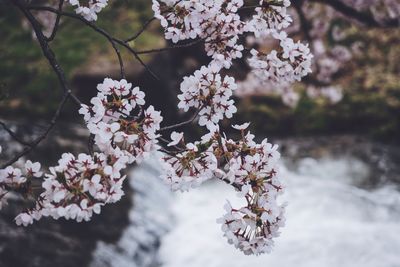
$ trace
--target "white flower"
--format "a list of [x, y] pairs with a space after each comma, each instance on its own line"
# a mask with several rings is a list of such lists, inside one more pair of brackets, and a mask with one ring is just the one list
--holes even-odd
[[20, 213], [15, 219], [16, 224], [19, 225], [27, 226], [33, 223], [33, 219], [31, 215], [27, 213]]
[[244, 123], [240, 125], [232, 125], [232, 128], [239, 130], [244, 130], [248, 128], [250, 124], [251, 123]]
[[75, 12], [80, 15], [81, 15], [86, 19], [90, 21], [94, 21], [97, 20], [97, 13], [99, 13], [103, 8], [107, 6], [107, 1], [109, 0], [90, 0], [86, 1], [81, 5], [80, 1], [78, 0], [69, 0], [70, 4], [75, 7]]
[[97, 192], [103, 188], [102, 184], [100, 183], [101, 177], [99, 174], [95, 174], [89, 181], [89, 179], [85, 179], [83, 182], [83, 189], [86, 193], [87, 190], [93, 197], [96, 197]]
[[11, 166], [9, 166], [4, 169], [1, 169], [0, 172], [0, 182], [2, 182], [12, 184], [19, 184], [24, 183], [26, 182], [26, 178], [22, 176], [22, 172], [19, 168], [15, 168]]
[[178, 107], [186, 111], [191, 107], [201, 109], [199, 113], [199, 126], [205, 126], [209, 129], [213, 129], [223, 117], [230, 118], [237, 110], [232, 99], [231, 100], [232, 93], [237, 87], [233, 78], [228, 76], [222, 77], [218, 72], [221, 70], [215, 65], [211, 65], [207, 67], [203, 66], [200, 70], [196, 71], [193, 76], [185, 77], [180, 87], [182, 94], [178, 95], [179, 102]]
[[141, 106], [145, 104], [144, 97], [145, 96], [144, 92], [140, 91], [139, 87], [136, 87], [131, 90], [131, 96], [130, 98], [132, 107], [136, 107], [134, 106], [139, 105]]
[[183, 138], [183, 133], [179, 133], [174, 131], [171, 134], [171, 139], [172, 141], [166, 146], [174, 146], [178, 144]]
[[119, 124], [115, 122], [111, 124], [108, 124], [101, 122], [97, 125], [98, 127], [98, 132], [97, 132], [100, 138], [105, 142], [109, 140], [113, 137], [114, 133], [120, 129], [120, 125]]
[[25, 168], [28, 176], [29, 175], [35, 177], [40, 177], [44, 174], [40, 171], [41, 166], [39, 162], [32, 163], [29, 159], [25, 164]]

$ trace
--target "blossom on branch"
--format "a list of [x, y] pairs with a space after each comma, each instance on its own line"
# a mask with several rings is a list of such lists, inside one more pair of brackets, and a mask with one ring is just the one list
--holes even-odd
[[186, 111], [187, 111], [192, 107], [200, 110], [199, 115], [200, 116], [199, 123], [200, 126], [212, 127], [225, 117], [230, 119], [234, 113], [236, 113], [237, 109], [234, 105], [234, 100], [231, 99], [233, 92], [237, 87], [235, 81], [232, 77], [226, 76], [223, 79], [219, 73], [219, 68], [214, 65], [206, 67], [203, 66], [200, 70], [195, 72], [193, 76], [185, 77], [180, 88], [182, 94], [178, 95], [179, 102], [178, 107]]
[[[203, 42], [205, 51], [210, 58], [210, 62], [181, 81], [178, 107], [186, 112], [192, 109], [197, 113], [191, 120], [160, 128], [163, 117], [152, 105], [145, 106], [145, 93], [124, 79], [118, 80], [107, 78], [97, 86], [97, 92], [88, 105], [82, 104], [79, 110], [90, 133], [90, 153], [75, 155], [68, 153], [63, 154], [56, 165], [49, 168], [42, 183], [42, 189], [33, 206], [15, 218], [16, 224], [26, 226], [43, 217], [62, 218], [74, 220], [78, 222], [90, 220], [94, 214], [99, 214], [104, 205], [119, 201], [124, 194], [122, 186], [126, 177], [124, 170], [132, 163], [140, 163], [153, 151], [164, 151], [161, 161], [164, 172], [160, 177], [174, 190], [187, 191], [213, 178], [229, 183], [247, 203], [241, 208], [232, 207], [229, 203], [225, 206], [226, 214], [218, 220], [228, 241], [246, 254], [259, 254], [269, 252], [284, 223], [284, 206], [277, 201], [283, 190], [277, 164], [280, 158], [277, 145], [270, 144], [266, 138], [260, 143], [255, 142], [255, 136], [248, 131], [249, 123], [231, 126], [240, 132], [240, 138], [236, 140], [229, 139], [219, 128], [220, 120], [232, 118], [237, 109], [232, 96], [238, 87], [233, 77], [224, 74], [224, 69], [230, 69], [234, 60], [250, 53], [249, 64], [257, 83], [274, 88], [286, 88], [311, 72], [312, 57], [308, 46], [289, 38], [283, 30], [288, 27], [292, 20], [288, 14], [289, 0], [260, 0], [251, 17], [243, 17], [241, 11], [245, 8], [243, 0], [152, 0], [152, 6], [155, 18], [159, 19], [165, 32], [165, 38], [175, 43], [193, 38]], [[18, 192], [25, 196], [34, 196], [31, 185], [33, 180], [43, 177], [40, 164], [27, 160], [23, 170], [10, 166], [0, 170], [0, 201], [9, 191]], [[93, 28], [97, 27], [87, 21], [97, 20], [97, 15], [107, 4], [107, 0], [68, 0], [82, 20]], [[198, 118], [198, 125], [207, 127], [208, 132], [199, 141], [185, 142], [184, 133], [173, 131], [168, 141], [161, 135], [164, 131], [175, 129], [194, 121]], [[272, 37], [279, 41], [279, 48], [266, 53], [244, 47], [242, 40], [249, 34], [259, 37]], [[120, 41], [99, 30], [111, 42], [119, 58], [122, 77], [124, 72], [121, 56], [115, 44], [130, 48], [126, 41]], [[290, 89], [283, 90], [289, 103], [296, 100]], [[336, 99], [330, 90], [325, 93]], [[159, 146], [159, 140], [165, 143], [164, 147]]]
[[311, 72], [312, 55], [308, 46], [298, 42], [296, 43], [283, 32], [279, 34], [276, 33], [272, 35], [280, 41], [281, 51], [273, 50], [268, 54], [261, 53], [254, 49], [251, 52], [252, 56], [249, 60], [249, 64], [252, 68], [253, 72], [260, 81], [268, 84], [271, 86], [286, 86], [298, 81]]
[[93, 21], [97, 20], [97, 13], [99, 13], [102, 9], [106, 7], [108, 3], [108, 0], [84, 0], [86, 1], [78, 0], [69, 0], [70, 5], [71, 5], [75, 8], [75, 12], [80, 15], [82, 16], [89, 21]]

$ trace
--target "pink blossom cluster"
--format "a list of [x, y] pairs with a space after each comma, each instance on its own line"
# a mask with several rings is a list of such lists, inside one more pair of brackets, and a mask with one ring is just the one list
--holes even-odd
[[103, 205], [109, 203], [113, 203], [119, 200], [123, 196], [122, 184], [126, 176], [121, 174], [121, 170], [125, 169], [127, 162], [127, 157], [108, 157], [102, 153], [96, 153], [93, 157], [86, 154], [80, 154], [76, 157], [70, 153], [65, 153], [58, 162], [58, 166], [51, 167], [49, 173], [46, 174], [42, 186], [44, 190], [41, 194], [36, 203], [34, 208], [20, 214], [15, 218], [17, 225], [22, 225], [26, 226], [43, 217], [50, 217], [57, 219], [63, 217], [66, 219], [72, 219], [78, 222], [85, 221], [89, 221], [94, 213], [99, 214]]
[[268, 54], [263, 54], [254, 49], [251, 52], [252, 56], [249, 60], [249, 64], [253, 69], [256, 76], [259, 80], [273, 87], [278, 86], [290, 85], [296, 81], [300, 81], [302, 77], [306, 76], [307, 74], [311, 72], [311, 65], [312, 55], [308, 46], [299, 42], [295, 43], [292, 38], [288, 38], [286, 32], [281, 32], [280, 34], [274, 33], [273, 36], [280, 41], [281, 52], [274, 50]]
[[[6, 195], [9, 191], [13, 191], [18, 192], [25, 194], [29, 191], [29, 186], [33, 179], [37, 179], [42, 177], [43, 173], [41, 170], [41, 166], [39, 162], [33, 162], [29, 160], [25, 162], [25, 163], [23, 168], [19, 168], [11, 166], [9, 166], [3, 169], [0, 169], [0, 209], [4, 200]], [[0, 154], [2, 149], [0, 145]]]
[[255, 8], [256, 13], [248, 23], [248, 31], [254, 32], [254, 35], [258, 38], [263, 36], [267, 36], [272, 33], [282, 30], [286, 28], [291, 24], [292, 20], [287, 11], [287, 9], [290, 5], [290, 0], [277, 1], [259, 0], [260, 7]]
[[203, 66], [200, 70], [197, 70], [192, 76], [184, 77], [183, 81], [180, 86], [182, 94], [178, 95], [179, 102], [178, 107], [186, 111], [187, 111], [192, 107], [199, 110], [199, 126], [206, 126], [207, 128], [214, 127], [221, 120], [225, 117], [230, 119], [237, 110], [234, 104], [234, 100], [230, 99], [237, 86], [233, 77], [226, 76], [222, 78], [219, 72], [219, 68], [213, 65], [207, 67]]
[[132, 88], [132, 84], [124, 80], [118, 81], [106, 78], [103, 83], [97, 86], [98, 92], [97, 96], [91, 99], [91, 106], [83, 105], [79, 112], [83, 115], [90, 133], [94, 135], [94, 141], [101, 151], [107, 155], [125, 155], [128, 159], [128, 163], [136, 162], [141, 162], [150, 152], [158, 149], [158, 143], [156, 131], [160, 129], [160, 125], [162, 118], [159, 112], [155, 110], [153, 106], [144, 109], [143, 105], [145, 104], [144, 97], [145, 95], [138, 87]]
[[[217, 178], [232, 185], [247, 204], [239, 209], [226, 205], [227, 212], [219, 221], [229, 242], [246, 254], [258, 254], [269, 252], [284, 221], [282, 205], [278, 204], [277, 197], [283, 191], [277, 166], [280, 156], [277, 146], [271, 144], [265, 139], [259, 144], [254, 141], [255, 136], [246, 130], [250, 123], [232, 126], [241, 132], [240, 140], [232, 140], [219, 130], [219, 123], [226, 118], [230, 119], [237, 110], [231, 95], [238, 89], [234, 79], [221, 71], [230, 68], [234, 59], [241, 58], [245, 49], [241, 43], [244, 33], [251, 33], [257, 36], [271, 36], [279, 41], [279, 49], [265, 54], [252, 49], [249, 63], [258, 82], [273, 85], [287, 85], [299, 80], [311, 71], [311, 54], [308, 46], [293, 40], [282, 31], [292, 22], [286, 10], [290, 4], [290, 0], [261, 0], [252, 17], [245, 22], [238, 13], [244, 6], [243, 0], [153, 0], [153, 9], [165, 31], [165, 38], [175, 43], [179, 41], [198, 38], [202, 39], [211, 62], [183, 79], [180, 88], [178, 107], [186, 111], [194, 108], [200, 126], [205, 126], [208, 131], [199, 141], [185, 142], [183, 132], [171, 132], [171, 142], [161, 137], [162, 130], [180, 127], [182, 123], [161, 129], [162, 115], [151, 106], [145, 108], [144, 93], [123, 79], [119, 81], [107, 78], [97, 86], [97, 95], [90, 100], [91, 105], [82, 105], [79, 111], [99, 152], [75, 156], [69, 153], [63, 154], [57, 165], [50, 168], [42, 184], [43, 189], [34, 207], [16, 217], [17, 224], [26, 226], [43, 217], [72, 219], [79, 222], [90, 220], [93, 214], [98, 214], [105, 204], [118, 201], [123, 194], [122, 185], [125, 178], [123, 171], [130, 163], [142, 161], [150, 152], [158, 150], [163, 151], [162, 164], [164, 171], [161, 177], [173, 190], [186, 191], [212, 178]], [[70, 0], [71, 5], [79, 7], [75, 11], [89, 20], [95, 20], [99, 11], [107, 4], [107, 0], [91, 0], [83, 7], [80, 2]], [[0, 172], [4, 187], [0, 183], [0, 188], [8, 191], [7, 184], [25, 184], [29, 182], [14, 167], [8, 167]], [[37, 164], [29, 163], [26, 172], [35, 178], [40, 172]], [[167, 143], [162, 149], [158, 143], [159, 139]]]
[[245, 24], [237, 13], [239, 9], [243, 6], [243, 0], [153, 0], [153, 10], [155, 13], [155, 17], [159, 19], [165, 30], [165, 38], [171, 40], [175, 43], [182, 40], [200, 38], [205, 41], [205, 49], [208, 55], [212, 57], [215, 63], [218, 63], [221, 67], [230, 68], [233, 59], [242, 57], [243, 46], [238, 44], [239, 37], [244, 31]]
[[[311, 72], [312, 55], [308, 46], [289, 38], [283, 30], [290, 26], [292, 20], [288, 12], [290, 0], [260, 0], [254, 11], [254, 15], [248, 19], [242, 19], [238, 12], [243, 8], [247, 8], [242, 0], [220, 0], [216, 1], [202, 0], [198, 1], [188, 0], [153, 0], [153, 8], [156, 18], [160, 19], [161, 23], [165, 30], [165, 39], [171, 39], [175, 43], [182, 40], [200, 38], [204, 40], [206, 53], [213, 59], [208, 67], [203, 67], [199, 72], [205, 72], [212, 67], [214, 72], [218, 72], [218, 68], [231, 68], [233, 58], [241, 58], [244, 47], [240, 42], [244, 33], [248, 32], [253, 33], [256, 38], [263, 38], [272, 37], [279, 41], [279, 49], [264, 53], [252, 49], [249, 64], [252, 69], [251, 78], [257, 85], [267, 91], [275, 91], [283, 96], [285, 102], [292, 106], [297, 103], [299, 96], [289, 87], [294, 83]], [[194, 87], [197, 71], [194, 76], [186, 77], [181, 85], [180, 107], [186, 110], [190, 107], [199, 107], [199, 102], [184, 102], [195, 98], [191, 95], [202, 95], [192, 90], [202, 91], [203, 87], [199, 90]], [[212, 112], [202, 109], [200, 113], [207, 113], [208, 117], [200, 116], [201, 125], [209, 125], [207, 121], [216, 123], [223, 117], [220, 111], [218, 116], [213, 116]]]
[[109, 0], [69, 0], [69, 4], [75, 8], [75, 12], [80, 15], [82, 16], [89, 21], [93, 21], [97, 20], [97, 15], [101, 10], [107, 6]]
[[[123, 171], [128, 165], [134, 162], [140, 162], [148, 155], [159, 148], [156, 132], [160, 129], [160, 124], [162, 120], [160, 113], [151, 106], [144, 110], [144, 93], [125, 80], [118, 81], [107, 78], [97, 86], [98, 92], [96, 96], [91, 99], [91, 106], [83, 105], [79, 111], [83, 116], [89, 130], [94, 137], [94, 141], [100, 151], [92, 155], [80, 154], [76, 157], [70, 153], [63, 154], [57, 165], [50, 168], [42, 184], [43, 191], [38, 198], [34, 207], [18, 215], [15, 220], [17, 224], [26, 226], [43, 217], [72, 219], [78, 221], [88, 221], [94, 213], [99, 214], [103, 205], [116, 202], [123, 196], [122, 185], [125, 178]], [[0, 171], [0, 179], [1, 197], [9, 191], [21, 192], [26, 194], [30, 193], [30, 179], [34, 177], [42, 177], [39, 163], [33, 163], [28, 160], [25, 164], [25, 176], [20, 169], [10, 166]]]
[[247, 206], [237, 209], [229, 207], [226, 214], [220, 221], [228, 241], [247, 254], [258, 254], [269, 252], [273, 244], [273, 238], [277, 236], [279, 227], [284, 224], [283, 209], [276, 201], [283, 188], [280, 183], [276, 164], [279, 158], [277, 147], [272, 145], [265, 140], [260, 144], [253, 142], [254, 135], [244, 132], [248, 125], [235, 126], [242, 134], [242, 139], [238, 141], [229, 140], [219, 130], [219, 122], [225, 117], [230, 119], [237, 110], [231, 97], [237, 86], [233, 78], [221, 74], [221, 68], [229, 69], [234, 59], [242, 57], [243, 47], [240, 36], [247, 32], [253, 33], [257, 37], [271, 36], [279, 41], [279, 49], [266, 54], [252, 49], [249, 64], [257, 81], [266, 86], [288, 86], [310, 73], [312, 56], [308, 46], [289, 38], [282, 30], [288, 27], [292, 20], [286, 11], [291, 1], [261, 0], [250, 20], [243, 21], [238, 12], [245, 6], [242, 0], [195, 1], [191, 0], [153, 0], [153, 9], [165, 30], [165, 37], [175, 43], [182, 40], [200, 38], [204, 40], [206, 52], [212, 59], [208, 66], [203, 66], [192, 75], [184, 78], [181, 84], [178, 107], [186, 111], [193, 107], [199, 113], [199, 126], [206, 126], [209, 131], [200, 141], [184, 143], [183, 133], [173, 132], [168, 146], [174, 149], [168, 152], [163, 158], [164, 173], [161, 178], [175, 190], [186, 191], [199, 185], [211, 178], [215, 177], [232, 184], [246, 200]]
[[250, 124], [232, 126], [241, 131], [242, 139], [235, 141], [227, 138], [215, 127], [199, 141], [185, 144], [182, 134], [172, 133], [170, 145], [176, 145], [180, 152], [172, 155], [164, 155], [164, 173], [162, 177], [173, 190], [187, 191], [198, 186], [208, 179], [215, 177], [233, 185], [238, 192], [239, 196], [246, 200], [247, 206], [237, 209], [231, 207], [229, 202], [226, 206], [227, 214], [218, 220], [222, 225], [222, 229], [229, 242], [233, 244], [246, 254], [258, 254], [269, 252], [274, 243], [273, 238], [279, 235], [279, 228], [284, 225], [283, 206], [277, 203], [277, 198], [284, 190], [279, 178], [277, 164], [280, 157], [277, 146], [269, 143], [266, 138], [258, 145], [254, 140], [255, 136], [245, 130]]

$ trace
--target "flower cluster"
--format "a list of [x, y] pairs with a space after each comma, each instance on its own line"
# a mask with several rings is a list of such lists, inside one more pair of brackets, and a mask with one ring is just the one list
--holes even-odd
[[234, 100], [231, 99], [232, 93], [237, 87], [233, 78], [226, 75], [223, 79], [219, 73], [219, 68], [214, 66], [207, 67], [203, 66], [200, 70], [196, 71], [194, 75], [184, 78], [180, 88], [182, 94], [178, 95], [180, 101], [178, 107], [186, 111], [193, 107], [200, 110], [199, 115], [200, 115], [199, 124], [201, 126], [212, 127], [225, 117], [230, 119], [237, 110], [234, 104]]
[[116, 157], [108, 157], [104, 154], [100, 153], [96, 153], [93, 157], [86, 154], [79, 154], [77, 158], [73, 155], [69, 153], [65, 153], [58, 162], [57, 166], [51, 167], [42, 185], [44, 192], [42, 192], [34, 208], [18, 215], [15, 220], [17, 224], [26, 226], [41, 218], [50, 216], [55, 219], [62, 217], [75, 220], [79, 222], [83, 221], [88, 221], [92, 217], [93, 213], [99, 214], [103, 205], [109, 203], [113, 203], [119, 200], [123, 196], [122, 186], [125, 176], [120, 173], [125, 168], [128, 160], [126, 156]]
[[[8, 192], [12, 191], [20, 193], [25, 194], [29, 193], [29, 186], [33, 179], [37, 179], [43, 177], [43, 172], [41, 172], [41, 166], [39, 162], [34, 163], [29, 160], [25, 162], [25, 163], [23, 168], [19, 168], [11, 166], [9, 166], [3, 169], [0, 169], [0, 209], [2, 206], [3, 200]], [[1, 146], [0, 148], [0, 154], [1, 152]]]
[[337, 103], [342, 100], [343, 96], [343, 92], [341, 88], [339, 87], [332, 86], [322, 87], [318, 89], [316, 87], [312, 86], [308, 86], [307, 91], [307, 96], [311, 98], [316, 98], [320, 97], [329, 101], [329, 103], [333, 104]]
[[[106, 78], [103, 83], [97, 86], [98, 92], [97, 96], [91, 99], [92, 106], [83, 105], [79, 112], [83, 115], [90, 133], [94, 135], [95, 144], [99, 147], [101, 151], [107, 155], [117, 155], [122, 154], [128, 158], [128, 163], [139, 162], [151, 152], [158, 148], [156, 131], [160, 129], [160, 124], [162, 120], [160, 112], [156, 111], [153, 106], [149, 106], [146, 110], [143, 111], [144, 99], [144, 94], [138, 87], [132, 88], [132, 84], [124, 80], [118, 81]], [[136, 111], [137, 114], [131, 114]]]
[[[258, 254], [269, 252], [273, 244], [273, 238], [279, 235], [278, 228], [284, 225], [283, 207], [277, 203], [277, 196], [283, 192], [283, 187], [279, 180], [277, 164], [280, 157], [277, 147], [269, 143], [266, 139], [260, 144], [254, 142], [254, 135], [245, 131], [249, 124], [232, 126], [242, 132], [242, 138], [238, 141], [228, 139], [218, 131], [218, 127], [214, 127], [210, 132], [202, 137], [201, 141], [186, 144], [183, 148], [176, 147], [182, 151], [173, 155], [167, 155], [162, 159], [165, 173], [162, 177], [173, 190], [185, 191], [198, 186], [211, 177], [215, 177], [231, 184], [238, 190], [240, 196], [245, 198], [247, 206], [237, 209], [231, 207], [229, 203], [226, 205], [227, 213], [223, 218], [219, 219], [228, 241], [247, 254]], [[182, 137], [176, 138], [176, 133], [171, 138], [174, 145], [179, 143], [184, 144]]]
[[248, 23], [247, 27], [249, 31], [253, 32], [258, 39], [261, 36], [266, 36], [272, 33], [280, 31], [288, 27], [292, 21], [291, 17], [287, 13], [287, 9], [290, 5], [290, 0], [277, 1], [259, 0], [260, 7], [255, 8], [256, 13]]
[[181, 40], [200, 38], [205, 41], [205, 47], [207, 54], [213, 58], [214, 62], [218, 64], [222, 67], [229, 68], [233, 59], [242, 57], [243, 46], [237, 44], [240, 34], [244, 33], [245, 24], [237, 13], [239, 9], [243, 6], [243, 0], [219, 0], [215, 1], [203, 0], [153, 0], [153, 8], [156, 18], [160, 19], [162, 25], [165, 29], [165, 38], [171, 40], [175, 43]]
[[84, 0], [86, 1], [78, 0], [69, 0], [70, 5], [71, 5], [75, 8], [75, 12], [80, 15], [82, 16], [89, 21], [93, 21], [97, 20], [97, 13], [99, 13], [102, 9], [106, 7], [108, 3], [108, 0]]
[[249, 64], [253, 69], [255, 74], [259, 80], [272, 86], [280, 86], [289, 85], [297, 81], [311, 72], [312, 55], [308, 46], [299, 42], [295, 43], [290, 37], [289, 39], [284, 31], [279, 34], [276, 33], [272, 35], [280, 41], [281, 52], [274, 50], [268, 54], [261, 53], [253, 49], [251, 52], [252, 56], [249, 60]]
[[[254, 141], [255, 136], [246, 130], [249, 124], [232, 126], [242, 134], [239, 140], [228, 139], [219, 129], [219, 122], [225, 118], [231, 118], [236, 111], [232, 94], [238, 89], [234, 78], [221, 74], [221, 70], [231, 68], [234, 59], [241, 58], [244, 47], [240, 42], [244, 33], [251, 32], [257, 37], [269, 35], [278, 40], [280, 48], [267, 54], [252, 50], [249, 62], [254, 71], [253, 75], [264, 83], [273, 86], [287, 86], [311, 72], [311, 55], [308, 46], [294, 41], [281, 31], [289, 26], [291, 19], [287, 13], [290, 0], [261, 0], [247, 22], [238, 15], [244, 6], [244, 0], [153, 0], [153, 9], [165, 30], [165, 38], [175, 43], [179, 41], [198, 38], [204, 41], [206, 54], [212, 59], [208, 66], [203, 66], [192, 75], [185, 77], [181, 82], [178, 107], [185, 111], [196, 108], [199, 126], [206, 126], [209, 132], [198, 141], [186, 143], [182, 132], [171, 132], [171, 143], [160, 136], [161, 114], [151, 106], [145, 108], [144, 93], [123, 79], [119, 81], [107, 78], [97, 86], [97, 95], [90, 100], [91, 105], [82, 105], [79, 112], [83, 117], [98, 152], [75, 156], [69, 153], [63, 154], [57, 165], [50, 168], [42, 184], [43, 189], [34, 207], [16, 217], [16, 224], [26, 226], [43, 217], [62, 218], [87, 222], [95, 214], [99, 214], [103, 205], [118, 201], [123, 195], [122, 185], [125, 178], [123, 171], [129, 164], [142, 161], [152, 151], [161, 150], [165, 153], [162, 159], [163, 173], [161, 177], [174, 190], [186, 191], [212, 178], [217, 178], [232, 185], [247, 204], [240, 208], [234, 208], [228, 203], [225, 208], [227, 212], [219, 221], [228, 241], [247, 254], [258, 254], [269, 252], [284, 222], [283, 207], [276, 199], [283, 190], [278, 173], [277, 163], [280, 157], [277, 147], [264, 140], [259, 144]], [[0, 172], [0, 190], [29, 190], [29, 184], [32, 177], [41, 177], [40, 164], [27, 161], [24, 176], [19, 169], [10, 166]], [[97, 13], [107, 5], [107, 0], [88, 0], [83, 6], [80, 0], [69, 0], [70, 4], [76, 7], [76, 12], [91, 21], [97, 19]], [[164, 149], [159, 146], [158, 138], [167, 143]], [[162, 129], [171, 129], [183, 125], [179, 123]]]
[[[249, 62], [253, 76], [257, 80], [257, 84], [270, 91], [276, 91], [283, 96], [285, 102], [292, 106], [297, 102], [298, 96], [289, 86], [311, 72], [311, 62], [312, 56], [308, 46], [289, 38], [283, 30], [289, 26], [292, 20], [288, 14], [289, 0], [260, 0], [258, 6], [254, 10], [254, 14], [249, 21], [239, 15], [239, 11], [245, 7], [243, 0], [220, 0], [216, 1], [202, 0], [198, 1], [190, 0], [153, 0], [153, 8], [155, 15], [160, 21], [165, 30], [165, 39], [170, 39], [175, 43], [181, 40], [200, 38], [204, 40], [205, 50], [212, 60], [208, 68], [212, 65], [217, 73], [220, 68], [230, 68], [234, 59], [241, 58], [244, 47], [240, 42], [244, 33], [249, 32], [253, 33], [256, 38], [271, 36], [279, 41], [279, 49], [265, 54], [252, 48]], [[197, 92], [192, 85], [196, 83], [195, 78], [191, 77], [185, 78], [181, 85], [180, 106], [187, 110], [187, 107], [197, 106], [183, 102], [194, 98], [190, 95]], [[205, 124], [212, 120], [210, 112], [206, 112], [209, 118], [201, 117], [200, 121]], [[222, 116], [214, 117], [214, 123], [218, 122]], [[203, 66], [202, 70], [208, 70]]]
[[5, 169], [1, 169], [0, 172], [0, 184], [3, 186], [7, 185], [8, 187], [12, 188], [19, 185], [23, 184], [30, 178], [34, 178], [34, 177], [38, 178], [42, 176], [42, 172], [40, 170], [41, 167], [39, 162], [33, 163], [29, 160], [25, 163], [25, 173], [23, 176], [23, 171], [19, 168], [15, 168], [11, 166], [6, 167]]
[[[78, 221], [88, 221], [94, 213], [99, 214], [102, 206], [108, 203], [113, 203], [119, 200], [123, 196], [122, 184], [126, 176], [122, 173], [128, 164], [141, 161], [151, 152], [158, 149], [157, 131], [159, 130], [162, 119], [159, 112], [151, 106], [144, 110], [144, 93], [125, 80], [118, 81], [107, 78], [97, 86], [98, 94], [91, 101], [91, 106], [83, 105], [79, 111], [83, 116], [89, 130], [94, 138], [94, 142], [100, 151], [92, 155], [80, 154], [76, 157], [72, 154], [68, 153], [63, 154], [57, 166], [51, 167], [42, 184], [43, 191], [36, 202], [35, 207], [17, 216], [15, 220], [17, 224], [26, 226], [41, 218], [50, 216], [56, 219], [61, 217]], [[29, 182], [32, 177], [41, 177], [40, 164], [27, 161], [25, 165], [25, 174], [23, 177], [21, 170], [10, 166], [0, 171], [0, 187], [5, 192], [11, 191], [24, 190], [23, 193], [29, 193]]]
[[277, 163], [280, 157], [277, 146], [268, 143], [267, 139], [263, 140], [261, 144], [257, 144], [253, 141], [254, 135], [247, 133], [238, 143], [228, 139], [224, 144], [230, 157], [229, 162], [225, 167], [227, 179], [241, 189], [238, 195], [245, 198], [247, 205], [240, 208], [232, 208], [229, 202], [225, 205], [226, 214], [217, 221], [222, 224], [222, 229], [228, 239], [229, 243], [233, 244], [246, 254], [262, 254], [270, 251], [274, 243], [272, 239], [279, 235], [279, 228], [284, 226], [283, 207], [277, 203], [277, 196], [283, 192], [283, 188], [278, 175]]
[[197, 187], [207, 180], [212, 179], [214, 170], [217, 168], [217, 160], [212, 150], [208, 149], [204, 151], [197, 146], [199, 144], [188, 143], [185, 148], [185, 150], [174, 155], [166, 155], [163, 159], [164, 174], [160, 176], [171, 188], [173, 190], [188, 191], [189, 189]]

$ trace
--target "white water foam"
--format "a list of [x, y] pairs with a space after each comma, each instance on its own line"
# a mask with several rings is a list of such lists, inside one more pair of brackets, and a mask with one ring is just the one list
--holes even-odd
[[259, 256], [246, 256], [227, 243], [215, 221], [223, 214], [223, 206], [227, 198], [234, 203], [238, 201], [235, 193], [230, 186], [215, 181], [206, 184], [200, 188], [184, 194], [177, 194], [171, 206], [178, 224], [163, 238], [160, 252], [160, 257], [164, 267], [243, 267], [247, 266], [260, 267], [270, 266], [289, 267], [400, 267], [400, 193], [391, 185], [382, 186], [374, 190], [366, 190], [356, 186], [368, 176], [368, 166], [355, 159], [344, 158], [323, 160], [303, 159], [295, 170], [289, 170], [285, 167], [281, 167], [287, 188], [284, 199], [289, 202], [287, 209], [287, 224], [282, 230], [281, 236], [276, 240], [276, 245], [271, 254]]
[[157, 252], [161, 236], [165, 235], [171, 226], [171, 213], [169, 209], [171, 198], [170, 190], [159, 180], [160, 169], [157, 163], [159, 162], [154, 154], [150, 159], [135, 168], [129, 178], [130, 186], [134, 189], [133, 200], [133, 206], [129, 213], [130, 224], [124, 231], [120, 240], [115, 244], [110, 244], [100, 241], [93, 253], [93, 259], [90, 265], [92, 267], [141, 267], [158, 266], [158, 261]]

